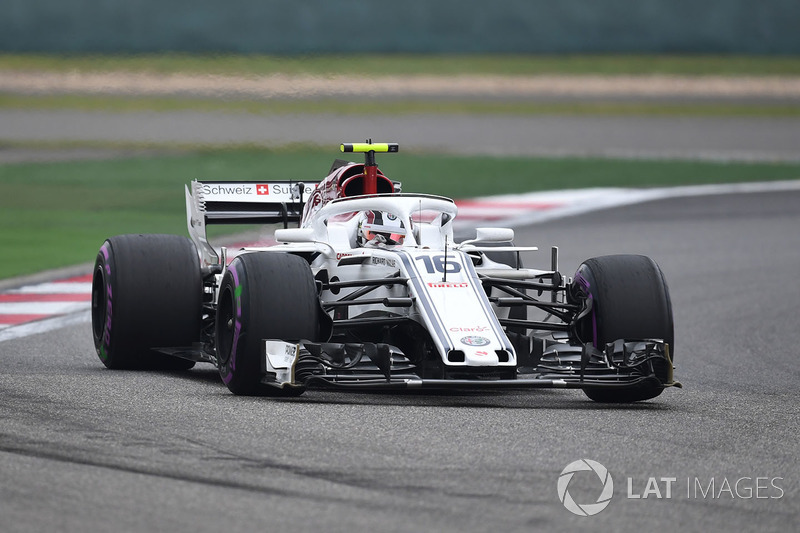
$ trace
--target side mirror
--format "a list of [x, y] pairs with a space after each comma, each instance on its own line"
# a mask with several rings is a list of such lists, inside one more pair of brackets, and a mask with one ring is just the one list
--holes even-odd
[[509, 228], [476, 228], [476, 241], [483, 242], [508, 242], [513, 241], [515, 235], [513, 229]]
[[476, 237], [477, 238], [465, 241], [461, 244], [470, 244], [478, 242], [488, 242], [492, 243], [511, 242], [514, 238], [514, 230], [510, 228], [476, 228]]
[[284, 229], [277, 229], [274, 233], [274, 237], [277, 242], [294, 243], [303, 243], [314, 242], [314, 230], [311, 228], [288, 228]]

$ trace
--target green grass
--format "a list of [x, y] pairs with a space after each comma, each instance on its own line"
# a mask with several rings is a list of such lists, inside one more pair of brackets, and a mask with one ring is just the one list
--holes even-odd
[[[0, 242], [5, 260], [0, 263], [0, 279], [47, 269], [92, 261], [104, 238], [121, 233], [167, 233], [186, 234], [183, 186], [192, 179], [321, 179], [337, 155], [334, 150], [289, 148], [280, 150], [246, 149], [196, 152], [179, 155], [132, 159], [35, 164], [31, 163], [0, 165]], [[725, 182], [738, 182], [800, 178], [800, 164], [682, 162], [633, 160], [465, 157], [400, 153], [382, 157], [379, 162], [386, 175], [403, 182], [405, 192], [424, 192], [460, 198], [539, 190], [605, 186], [626, 186], [643, 187]]]
[[407, 100], [385, 99], [292, 99], [254, 100], [160, 97], [125, 97], [90, 95], [51, 95], [37, 96], [0, 93], [0, 109], [36, 109], [41, 110], [70, 109], [86, 111], [130, 112], [153, 111], [161, 112], [186, 110], [257, 114], [329, 113], [355, 115], [385, 114], [396, 115], [412, 113], [439, 114], [587, 115], [625, 116], [642, 115], [667, 116], [737, 116], [792, 117], [800, 116], [800, 105], [764, 102], [741, 103], [712, 102], [616, 101], [572, 101], [480, 100], [431, 100], [417, 99]]
[[608, 75], [631, 74], [637, 75], [660, 74], [689, 75], [800, 75], [800, 56], [676, 55], [437, 55], [390, 54], [289, 56], [241, 55], [142, 54], [136, 55], [0, 54], [0, 69], [67, 71], [123, 71], [168, 73], [179, 72], [230, 75], [260, 75], [276, 73], [295, 74], [362, 74], [366, 75], [451, 74], [495, 74], [518, 75], [543, 74], [595, 74]]

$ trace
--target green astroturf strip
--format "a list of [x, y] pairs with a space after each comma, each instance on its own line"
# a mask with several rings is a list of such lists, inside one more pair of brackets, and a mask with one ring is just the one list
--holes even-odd
[[[92, 261], [105, 237], [125, 233], [172, 233], [186, 235], [183, 186], [192, 179], [264, 180], [294, 178], [306, 180], [322, 179], [338, 154], [336, 150], [290, 148], [274, 150], [237, 149], [200, 151], [177, 155], [115, 160], [12, 164], [0, 165], [0, 244], [5, 260], [0, 263], [0, 279], [48, 269]], [[719, 163], [705, 162], [563, 158], [488, 157], [402, 154], [381, 156], [378, 163], [389, 177], [403, 182], [403, 191], [429, 193], [461, 198], [542, 190], [606, 186], [639, 187], [794, 179], [800, 178], [800, 164], [778, 163]], [[231, 230], [223, 226], [216, 231]]]
[[704, 101], [693, 102], [677, 101], [562, 101], [494, 100], [356, 99], [282, 99], [268, 100], [148, 97], [91, 96], [66, 94], [38, 96], [0, 93], [0, 109], [29, 109], [40, 110], [71, 109], [83, 111], [128, 112], [156, 111], [160, 112], [185, 110], [256, 114], [330, 113], [354, 115], [398, 115], [412, 113], [441, 114], [583, 115], [629, 116], [634, 115], [679, 116], [740, 116], [793, 117], [800, 116], [800, 105], [785, 102], [761, 101], [744, 102]]
[[555, 74], [645, 75], [650, 74], [699, 75], [800, 75], [800, 56], [675, 55], [619, 55], [607, 54], [585, 55], [541, 55], [465, 54], [461, 55], [411, 54], [373, 54], [288, 56], [250, 55], [216, 55], [168, 54], [115, 55], [0, 54], [0, 69], [99, 72], [122, 71], [171, 73], [179, 72], [227, 75], [304, 74], [345, 74], [388, 75], [425, 74], [497, 74], [510, 75]]

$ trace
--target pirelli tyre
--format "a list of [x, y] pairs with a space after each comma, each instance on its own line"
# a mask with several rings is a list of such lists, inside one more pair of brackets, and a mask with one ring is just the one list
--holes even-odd
[[198, 255], [194, 244], [188, 238], [172, 235], [146, 235], [122, 235], [109, 238], [101, 247], [96, 259], [92, 284], [92, 329], [97, 355], [106, 367], [114, 369], [147, 369], [178, 370], [194, 367], [194, 362], [155, 352], [152, 348], [171, 347], [189, 347], [200, 338], [202, 311], [203, 288]]
[[[638, 255], [612, 255], [587, 259], [578, 269], [574, 278], [585, 282], [584, 290], [592, 297], [592, 312], [577, 326], [581, 342], [591, 342], [601, 350], [608, 343], [620, 339], [663, 339], [670, 346], [670, 353], [674, 358], [674, 332], [672, 306], [667, 284], [659, 266], [649, 257]], [[657, 397], [664, 388], [649, 381], [638, 387], [619, 389], [585, 389], [585, 394], [594, 401], [624, 403], [644, 400]], [[656, 368], [656, 374], [662, 382], [667, 381], [667, 368]]]
[[261, 339], [280, 339], [288, 342], [302, 340], [317, 341], [320, 334], [320, 317], [321, 309], [313, 275], [307, 262], [299, 256], [286, 253], [260, 252], [243, 254], [233, 259], [224, 276], [219, 291], [216, 325], [216, 346], [219, 371], [222, 379], [232, 393], [239, 395], [296, 395], [302, 392], [302, 388], [282, 389], [262, 383], [265, 362], [261, 344]]

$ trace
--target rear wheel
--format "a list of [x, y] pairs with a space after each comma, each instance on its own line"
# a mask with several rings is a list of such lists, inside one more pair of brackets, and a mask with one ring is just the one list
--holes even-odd
[[300, 257], [285, 253], [264, 252], [242, 254], [231, 262], [220, 286], [216, 326], [216, 345], [219, 370], [223, 381], [233, 393], [241, 395], [290, 395], [300, 393], [302, 389], [281, 389], [260, 383], [264, 373], [264, 358], [261, 346], [261, 339], [278, 339], [286, 341], [319, 340], [321, 309], [313, 275], [307, 262]]
[[109, 238], [100, 249], [95, 264], [92, 286], [92, 328], [94, 342], [98, 356], [106, 367], [114, 369], [128, 368], [178, 370], [192, 368], [195, 362], [153, 352], [151, 348], [166, 347], [187, 347], [200, 338], [203, 288], [198, 256], [194, 245], [188, 238], [171, 235], [122, 235]]
[[[588, 259], [580, 266], [574, 279], [592, 299], [592, 312], [578, 324], [578, 334], [581, 342], [592, 342], [596, 348], [603, 349], [608, 343], [621, 339], [663, 339], [670, 346], [670, 353], [674, 355], [674, 333], [672, 309], [668, 288], [662, 272], [656, 263], [648, 257], [637, 255], [613, 255]], [[637, 388], [613, 389], [585, 389], [585, 393], [590, 399], [600, 402], [631, 402], [649, 399], [658, 396], [663, 390], [662, 385], [647, 381]], [[656, 368], [656, 375], [663, 383], [667, 378], [667, 368]]]

